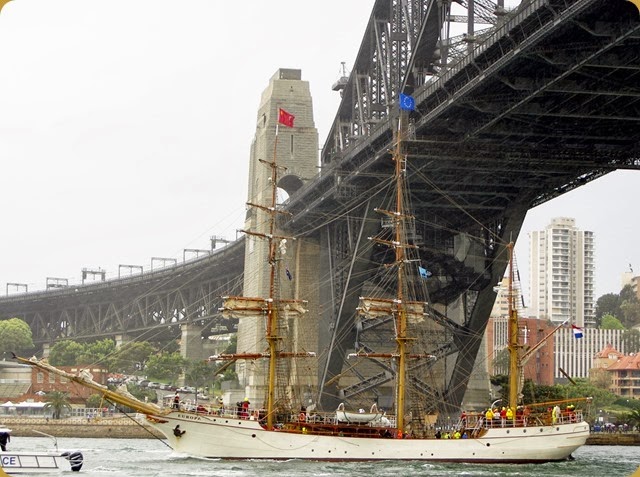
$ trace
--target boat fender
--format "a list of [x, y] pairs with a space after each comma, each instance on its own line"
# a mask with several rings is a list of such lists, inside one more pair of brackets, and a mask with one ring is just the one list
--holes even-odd
[[62, 457], [66, 458], [70, 463], [72, 471], [78, 471], [82, 468], [83, 462], [83, 454], [78, 451], [73, 452], [66, 452], [62, 453]]

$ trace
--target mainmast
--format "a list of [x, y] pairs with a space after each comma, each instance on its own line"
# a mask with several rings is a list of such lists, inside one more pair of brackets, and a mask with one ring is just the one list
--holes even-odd
[[406, 236], [404, 201], [405, 185], [406, 157], [402, 148], [402, 142], [406, 133], [406, 124], [408, 120], [408, 111], [402, 110], [400, 112], [396, 145], [394, 153], [396, 192], [396, 206], [394, 219], [395, 237], [395, 262], [397, 269], [397, 289], [398, 311], [396, 318], [396, 337], [398, 357], [398, 373], [396, 391], [397, 414], [396, 418], [398, 430], [404, 429], [404, 417], [406, 390], [407, 342], [407, 324], [406, 309], [404, 303], [404, 277]]

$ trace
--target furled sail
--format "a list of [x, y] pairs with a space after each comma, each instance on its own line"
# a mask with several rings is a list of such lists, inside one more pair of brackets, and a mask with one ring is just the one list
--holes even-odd
[[[371, 319], [395, 315], [399, 312], [401, 302], [395, 299], [391, 299], [364, 297], [360, 297], [360, 303], [357, 309], [359, 315]], [[409, 323], [416, 324], [424, 321], [426, 314], [426, 303], [419, 301], [403, 301], [406, 319]]]
[[[219, 308], [223, 317], [228, 319], [232, 318], [253, 317], [265, 315], [269, 308], [269, 298], [233, 296], [228, 296], [223, 298], [223, 307]], [[293, 318], [303, 316], [307, 311], [307, 301], [303, 300], [278, 300], [277, 305], [278, 313], [283, 313], [288, 317]]]

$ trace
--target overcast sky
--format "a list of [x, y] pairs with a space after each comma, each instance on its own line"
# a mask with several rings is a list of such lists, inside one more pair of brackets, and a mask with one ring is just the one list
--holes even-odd
[[[301, 68], [303, 79], [310, 82], [316, 124], [322, 146], [340, 100], [330, 87], [340, 75], [342, 60], [350, 69], [357, 53], [374, 0], [326, 0], [319, 2], [292, 0], [246, 0], [236, 3], [213, 0], [55, 0], [13, 0], [0, 12], [0, 205], [2, 213], [0, 249], [0, 294], [5, 294], [7, 282], [28, 284], [30, 290], [44, 289], [46, 277], [68, 278], [71, 283], [81, 283], [81, 268], [106, 269], [108, 278], [117, 276], [119, 264], [150, 266], [152, 257], [183, 258], [183, 248], [208, 249], [210, 235], [234, 239], [245, 213], [249, 151], [261, 94], [277, 68]], [[596, 232], [597, 295], [620, 290], [620, 275], [631, 263], [640, 272], [639, 224], [634, 211], [640, 184], [640, 173], [616, 173], [531, 211], [517, 247], [518, 262], [524, 279], [528, 271], [528, 231], [543, 229], [554, 216], [575, 217], [578, 227]]]

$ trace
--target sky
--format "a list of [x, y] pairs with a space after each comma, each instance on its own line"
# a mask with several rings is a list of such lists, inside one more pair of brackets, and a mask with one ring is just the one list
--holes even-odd
[[[69, 279], [70, 284], [81, 283], [82, 268], [106, 270], [107, 278], [117, 277], [119, 264], [151, 267], [151, 257], [183, 259], [185, 249], [209, 249], [211, 235], [233, 240], [243, 221], [247, 196], [248, 162], [261, 94], [278, 68], [301, 68], [303, 80], [309, 81], [321, 147], [335, 116], [340, 96], [330, 88], [341, 74], [341, 61], [349, 70], [355, 59], [375, 0], [326, 0], [319, 2], [246, 0], [237, 3], [208, 0], [109, 0], [12, 0], [0, 14], [0, 294], [5, 295], [8, 283], [27, 284], [30, 291], [45, 289], [46, 277]], [[640, 250], [635, 244], [640, 225], [633, 212], [640, 183], [640, 172], [617, 172], [530, 211], [515, 250], [526, 293], [528, 266], [528, 231], [543, 229], [554, 216], [575, 217], [579, 228], [594, 231], [596, 238], [596, 295], [620, 291], [620, 275], [632, 264], [640, 273]], [[9, 293], [20, 291], [11, 284]]]

